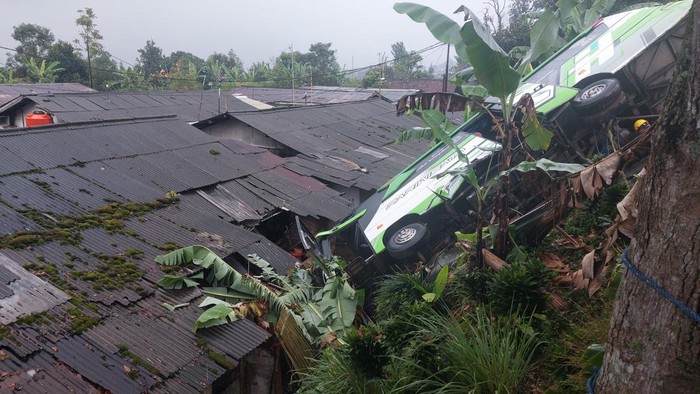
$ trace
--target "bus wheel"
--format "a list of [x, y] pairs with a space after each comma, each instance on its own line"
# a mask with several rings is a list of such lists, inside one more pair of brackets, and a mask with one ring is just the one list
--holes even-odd
[[426, 241], [429, 237], [429, 232], [425, 223], [410, 223], [400, 228], [392, 234], [387, 243], [387, 250], [391, 256], [398, 259], [410, 257], [411, 256], [418, 252], [424, 241]]
[[610, 78], [611, 79], [602, 79], [592, 83], [579, 91], [577, 95], [572, 99], [571, 104], [574, 109], [581, 115], [587, 116], [596, 115], [613, 110], [621, 103], [624, 96], [621, 85], [618, 80]]

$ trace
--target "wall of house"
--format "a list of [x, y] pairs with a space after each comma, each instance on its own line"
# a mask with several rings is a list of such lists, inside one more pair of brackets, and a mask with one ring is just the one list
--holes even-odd
[[285, 149], [284, 145], [279, 143], [253, 127], [236, 119], [228, 119], [206, 127], [201, 130], [213, 137], [223, 139], [232, 139], [244, 142], [256, 146], [268, 149]]

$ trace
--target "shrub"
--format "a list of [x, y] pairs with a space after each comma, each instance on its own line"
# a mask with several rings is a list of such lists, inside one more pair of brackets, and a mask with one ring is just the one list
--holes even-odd
[[380, 378], [382, 375], [382, 367], [387, 364], [387, 357], [386, 350], [381, 340], [382, 336], [377, 326], [363, 326], [358, 329], [354, 329], [348, 333], [345, 339], [348, 346], [348, 354], [357, 369], [369, 378]]
[[502, 315], [508, 315], [512, 310], [516, 309], [528, 314], [544, 308], [548, 297], [541, 289], [550, 289], [554, 273], [546, 267], [539, 259], [530, 258], [522, 262], [515, 263], [491, 275], [487, 283], [487, 293], [490, 304], [495, 311]]
[[375, 318], [380, 319], [389, 318], [400, 310], [404, 306], [412, 304], [418, 301], [422, 301], [422, 296], [431, 286], [423, 279], [415, 275], [407, 273], [399, 273], [386, 276], [381, 282], [374, 300], [375, 308]]

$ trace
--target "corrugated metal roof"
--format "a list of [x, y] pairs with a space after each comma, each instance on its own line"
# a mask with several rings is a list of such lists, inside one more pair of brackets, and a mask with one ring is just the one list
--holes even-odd
[[64, 94], [60, 93], [49, 95], [26, 96], [41, 109], [55, 116], [59, 123], [72, 123], [88, 121], [95, 121], [138, 118], [142, 117], [168, 115], [177, 115], [180, 119], [190, 122], [210, 118], [219, 114], [227, 112], [256, 111], [255, 107], [229, 94], [220, 94], [216, 91], [162, 92], [121, 92], [78, 94]]
[[21, 96], [30, 95], [42, 94], [61, 93], [65, 94], [70, 93], [97, 93], [97, 91], [78, 83], [39, 83], [35, 84], [0, 84], [0, 107], [11, 101]]
[[47, 351], [39, 351], [28, 360], [24, 361], [10, 353], [0, 359], [0, 370], [7, 373], [0, 382], [0, 392], [15, 392], [21, 387], [21, 392], [34, 393], [87, 393], [95, 391], [95, 387], [81, 376], [75, 373], [67, 366], [56, 362], [55, 358]]
[[[285, 167], [308, 176], [313, 176], [324, 181], [336, 183], [343, 186], [353, 186], [367, 190], [376, 189], [428, 149], [428, 143], [424, 141], [410, 141], [400, 144], [393, 143], [401, 132], [409, 128], [423, 126], [419, 119], [407, 117], [395, 117], [395, 106], [382, 100], [374, 99], [366, 101], [331, 105], [270, 110], [251, 113], [231, 114], [234, 118], [239, 120], [305, 156], [289, 159]], [[316, 161], [319, 165], [314, 165], [311, 161]]]
[[418, 92], [416, 88], [383, 89], [373, 88], [361, 88], [339, 87], [317, 86], [312, 87], [307, 86], [295, 89], [248, 87], [243, 87], [237, 88], [233, 91], [234, 95], [241, 95], [256, 100], [272, 104], [281, 105], [318, 105], [362, 101], [381, 96], [392, 102], [396, 102], [400, 98], [405, 95]]
[[[237, 219], [250, 225], [284, 208], [302, 215], [339, 219], [349, 211], [349, 203], [339, 194], [318, 181], [285, 168], [288, 160], [243, 143], [228, 141], [219, 142], [199, 130], [174, 118], [123, 122], [45, 127], [0, 134], [0, 151], [12, 152], [0, 178], [0, 231], [7, 235], [21, 230], [52, 230], [68, 217], [74, 220], [71, 245], [50, 240], [52, 231], [46, 231], [44, 243], [16, 250], [0, 249], [0, 267], [16, 267], [10, 272], [0, 271], [0, 322], [7, 325], [13, 337], [0, 342], [6, 351], [25, 360], [14, 364], [10, 381], [27, 383], [24, 387], [40, 387], [26, 382], [25, 372], [51, 361], [70, 368], [55, 368], [43, 375], [56, 393], [75, 388], [82, 392], [98, 389], [119, 392], [140, 392], [176, 386], [171, 379], [191, 391], [206, 387], [225, 372], [196, 347], [191, 328], [201, 310], [196, 307], [201, 291], [162, 292], [155, 285], [164, 272], [152, 259], [174, 246], [203, 244], [230, 261], [255, 252], [281, 273], [296, 262], [291, 255], [260, 235], [230, 222]], [[268, 338], [270, 334], [247, 320], [199, 333], [212, 349], [235, 362]], [[92, 215], [109, 201], [146, 203], [162, 199], [171, 191], [181, 192], [180, 200], [138, 215], [115, 213], [116, 231], [102, 228]], [[124, 345], [134, 355], [152, 363], [160, 371], [158, 376], [132, 362], [117, 345]], [[97, 323], [87, 331], [76, 333], [76, 313]], [[161, 303], [191, 302], [189, 306], [170, 313]], [[35, 321], [16, 322], [19, 317], [41, 311], [44, 317]], [[235, 201], [247, 206], [247, 217], [235, 209]], [[110, 271], [123, 262], [122, 272]], [[28, 218], [40, 213], [36, 223]], [[89, 390], [83, 387], [89, 379]]]

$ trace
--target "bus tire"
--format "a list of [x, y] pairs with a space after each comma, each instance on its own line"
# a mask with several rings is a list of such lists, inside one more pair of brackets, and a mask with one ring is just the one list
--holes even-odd
[[595, 116], [613, 110], [622, 102], [623, 92], [619, 81], [613, 78], [597, 80], [580, 90], [571, 102], [572, 107], [581, 115], [586, 116]]
[[428, 240], [429, 236], [429, 232], [426, 224], [422, 223], [410, 223], [403, 226], [393, 233], [388, 240], [387, 245], [387, 250], [392, 257], [400, 259], [409, 257], [417, 253], [424, 242]]

